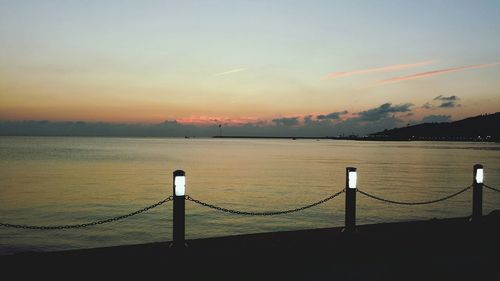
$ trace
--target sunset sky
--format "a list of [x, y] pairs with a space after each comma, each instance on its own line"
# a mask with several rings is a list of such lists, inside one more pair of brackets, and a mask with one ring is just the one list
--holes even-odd
[[254, 123], [295, 126], [308, 122], [338, 122], [358, 117], [369, 123], [378, 117], [373, 114], [382, 112], [382, 118], [398, 118], [402, 123], [419, 121], [431, 115], [453, 120], [500, 110], [500, 1], [228, 1], [48, 1], [0, 0], [0, 120], [98, 121], [114, 123], [159, 123], [169, 119], [184, 124], [239, 124]]

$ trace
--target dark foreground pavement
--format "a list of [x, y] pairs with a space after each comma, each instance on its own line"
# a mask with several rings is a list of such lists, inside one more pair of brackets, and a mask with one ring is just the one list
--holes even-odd
[[441, 280], [500, 280], [500, 211], [494, 211], [478, 223], [469, 222], [467, 218], [459, 218], [359, 226], [356, 235], [347, 235], [341, 232], [341, 228], [333, 228], [258, 234], [192, 240], [188, 241], [189, 247], [181, 254], [170, 248], [168, 242], [160, 243], [46, 253], [27, 253], [0, 257], [0, 272], [5, 276], [19, 276], [8, 280], [16, 280], [22, 277], [39, 276], [70, 280], [83, 277], [94, 279], [128, 277], [143, 280], [153, 277], [163, 280]]

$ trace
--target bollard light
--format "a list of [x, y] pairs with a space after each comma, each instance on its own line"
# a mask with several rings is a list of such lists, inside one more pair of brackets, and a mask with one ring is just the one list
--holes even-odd
[[175, 196], [185, 196], [185, 192], [186, 178], [184, 174], [182, 175], [176, 175], [174, 178], [174, 186]]
[[473, 195], [472, 214], [471, 221], [480, 221], [482, 217], [483, 195], [483, 190], [484, 172], [483, 165], [479, 164], [475, 164], [473, 167]]
[[345, 200], [345, 227], [343, 232], [350, 233], [356, 232], [356, 204], [357, 182], [357, 169], [354, 167], [346, 167], [346, 182], [345, 193], [346, 193]]
[[356, 168], [350, 168], [348, 172], [348, 187], [352, 189], [356, 189], [357, 185], [357, 173]]
[[476, 171], [476, 177], [475, 179], [477, 183], [483, 183], [484, 177], [484, 173], [483, 168], [478, 168]]
[[186, 246], [185, 241], [185, 202], [186, 198], [185, 194], [186, 188], [186, 173], [182, 170], [177, 170], [173, 172], [173, 224], [172, 222], [173, 229], [172, 233], [173, 237], [173, 241], [172, 246], [179, 250], [184, 248]]

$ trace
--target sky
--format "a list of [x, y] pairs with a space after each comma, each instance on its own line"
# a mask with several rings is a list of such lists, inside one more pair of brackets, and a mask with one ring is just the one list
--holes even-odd
[[500, 1], [469, 0], [429, 1], [257, 1], [168, 1], [54, 0], [48, 1], [0, 0], [0, 121], [45, 120], [53, 122], [73, 121], [138, 124], [159, 124], [166, 121], [188, 126], [234, 126], [281, 130], [296, 130], [300, 127], [316, 128], [310, 134], [333, 132], [365, 132], [428, 121], [446, 121], [500, 111]]

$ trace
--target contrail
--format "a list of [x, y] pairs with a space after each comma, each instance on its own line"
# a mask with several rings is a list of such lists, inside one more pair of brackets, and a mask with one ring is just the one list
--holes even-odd
[[395, 77], [379, 81], [374, 83], [370, 86], [378, 86], [388, 84], [396, 83], [402, 81], [412, 80], [417, 79], [448, 73], [461, 71], [469, 69], [474, 69], [494, 66], [500, 64], [500, 63], [491, 63], [489, 64], [480, 64], [464, 66], [438, 70], [423, 72], [405, 76]]
[[237, 68], [239, 69], [235, 69], [219, 73], [214, 74], [214, 76], [219, 76], [231, 74], [239, 72], [244, 71], [247, 69], [245, 68]]
[[434, 63], [434, 61], [422, 61], [424, 62], [420, 62], [408, 64], [404, 64], [392, 65], [375, 68], [357, 70], [345, 72], [335, 72], [327, 74], [324, 78], [325, 79], [335, 79], [343, 77], [353, 76], [354, 75], [371, 73], [375, 72], [379, 72], [399, 70], [417, 67], [429, 65]]

